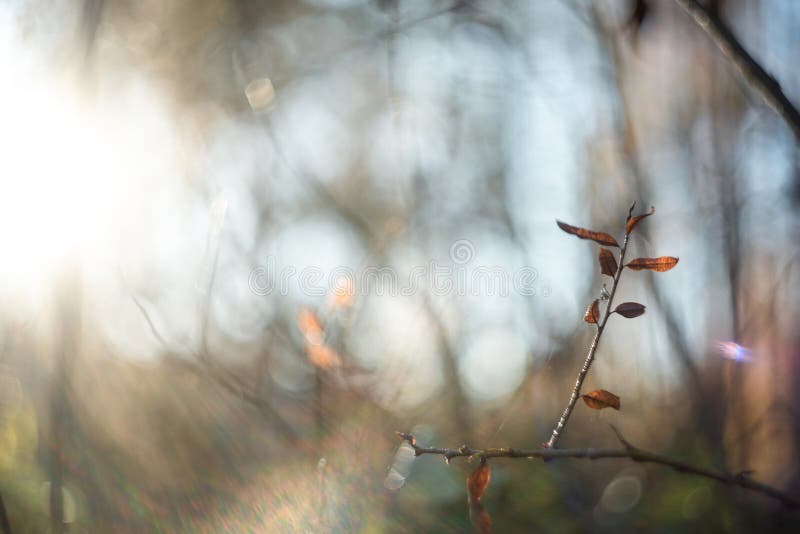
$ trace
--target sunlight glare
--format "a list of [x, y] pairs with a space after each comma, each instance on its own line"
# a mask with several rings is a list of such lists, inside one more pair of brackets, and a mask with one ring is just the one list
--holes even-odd
[[36, 46], [6, 36], [0, 42], [0, 117], [0, 145], [4, 148], [0, 162], [0, 245], [3, 251], [0, 273], [5, 279], [4, 296], [23, 300], [31, 294], [43, 294], [53, 286], [66, 266], [101, 264], [110, 259], [119, 242], [113, 238], [120, 225], [133, 224], [134, 207], [148, 204], [147, 199], [136, 199], [136, 191], [147, 191], [149, 184], [163, 184], [164, 161], [171, 156], [159, 129], [161, 118], [154, 108], [152, 95], [135, 84], [128, 94], [113, 94], [104, 101], [102, 89], [90, 97], [75, 66], [54, 65], [36, 53]]

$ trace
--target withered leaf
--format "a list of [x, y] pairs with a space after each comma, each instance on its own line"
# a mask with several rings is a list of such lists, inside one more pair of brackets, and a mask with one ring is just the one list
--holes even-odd
[[482, 534], [491, 534], [492, 528], [490, 516], [484, 505], [480, 501], [469, 500], [469, 517], [476, 530]]
[[576, 236], [582, 239], [589, 239], [603, 245], [618, 247], [619, 249], [619, 245], [614, 237], [606, 233], [594, 231], [583, 228], [573, 226], [557, 220], [557, 224], [563, 231]]
[[626, 225], [626, 233], [631, 234], [639, 223], [640, 221], [654, 213], [654, 207], [651, 207], [649, 211], [645, 213], [631, 217], [627, 220]]
[[584, 321], [591, 324], [597, 324], [600, 318], [599, 305], [599, 299], [595, 299], [589, 306], [586, 311], [584, 317]]
[[612, 252], [604, 247], [600, 247], [599, 252], [599, 261], [601, 268], [601, 273], [609, 276], [614, 277], [618, 268], [617, 262]]
[[298, 313], [297, 321], [299, 329], [302, 333], [313, 332], [322, 332], [322, 327], [314, 312], [306, 308], [302, 308]]
[[595, 390], [581, 396], [585, 403], [590, 408], [600, 410], [609, 407], [619, 410], [621, 405], [620, 402], [620, 398], [614, 394], [608, 391], [600, 389], [601, 390]]
[[299, 329], [305, 338], [307, 342], [317, 344], [321, 343], [324, 336], [324, 330], [319, 320], [314, 312], [306, 308], [302, 308], [298, 314], [297, 321]]
[[307, 354], [310, 362], [317, 367], [324, 369], [328, 369], [342, 365], [341, 364], [341, 360], [338, 354], [333, 348], [323, 343], [319, 344], [307, 343], [306, 348]]
[[467, 483], [468, 494], [470, 502], [475, 501], [479, 501], [488, 486], [490, 479], [490, 468], [485, 458], [482, 458], [480, 465], [468, 476]]
[[641, 304], [634, 302], [625, 302], [620, 304], [616, 307], [614, 311], [619, 314], [627, 318], [634, 318], [639, 316], [645, 313], [645, 306]]
[[659, 272], [664, 272], [673, 269], [680, 259], [676, 257], [662, 256], [664, 257], [652, 258], [638, 258], [633, 260], [625, 266], [629, 268], [638, 271], [638, 270], [647, 269]]

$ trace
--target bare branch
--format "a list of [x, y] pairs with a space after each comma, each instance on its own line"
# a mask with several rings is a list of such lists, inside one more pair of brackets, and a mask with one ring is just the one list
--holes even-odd
[[779, 84], [744, 48], [715, 12], [711, 11], [696, 0], [675, 0], [710, 37], [721, 51], [730, 61], [749, 85], [759, 94], [766, 104], [780, 115], [792, 131], [796, 139], [800, 142], [800, 113], [783, 92]]
[[619, 439], [626, 445], [621, 449], [554, 449], [550, 448], [530, 449], [498, 448], [474, 449], [465, 445], [455, 448], [426, 447], [418, 445], [412, 434], [397, 432], [398, 436], [407, 442], [413, 449], [416, 456], [427, 454], [444, 456], [448, 462], [453, 458], [462, 457], [501, 458], [517, 459], [519, 458], [551, 460], [568, 458], [597, 459], [620, 458], [637, 462], [657, 464], [669, 467], [679, 472], [692, 474], [719, 482], [726, 485], [739, 487], [763, 494], [779, 501], [785, 505], [793, 508], [800, 507], [800, 500], [774, 487], [754, 481], [748, 477], [746, 472], [731, 474], [693, 465], [634, 447], [619, 434]]

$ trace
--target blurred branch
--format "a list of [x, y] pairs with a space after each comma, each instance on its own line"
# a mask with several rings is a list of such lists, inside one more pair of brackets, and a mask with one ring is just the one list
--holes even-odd
[[[620, 252], [617, 270], [614, 277], [612, 288], [608, 297], [602, 321], [597, 326], [595, 336], [590, 346], [589, 351], [583, 366], [580, 371], [567, 406], [561, 416], [556, 426], [553, 430], [550, 439], [545, 444], [547, 448], [554, 448], [562, 432], [570, 417], [579, 396], [582, 385], [589, 370], [593, 362], [596, 351], [608, 320], [612, 312], [612, 306], [614, 298], [624, 266], [624, 259], [627, 249], [630, 234], [627, 230]], [[630, 214], [633, 209], [632, 205], [628, 217], [630, 220]]]
[[365, 37], [357, 39], [347, 45], [334, 49], [327, 49], [323, 55], [300, 62], [301, 67], [284, 76], [279, 76], [272, 80], [277, 91], [292, 83], [296, 83], [300, 79], [330, 68], [335, 64], [337, 58], [347, 58], [349, 54], [369, 48], [374, 48], [377, 43], [396, 35], [412, 29], [421, 24], [458, 11], [467, 4], [459, 0], [451, 4], [411, 19], [400, 21], [395, 21], [386, 28]]
[[800, 113], [788, 99], [782, 90], [779, 83], [761, 67], [744, 48], [715, 12], [704, 6], [696, 0], [675, 0], [708, 35], [721, 51], [736, 68], [748, 84], [761, 96], [765, 103], [778, 113], [791, 129], [796, 139], [800, 142]]
[[546, 460], [569, 458], [597, 459], [616, 458], [625, 458], [637, 462], [658, 464], [669, 467], [679, 472], [692, 474], [713, 480], [729, 486], [736, 486], [760, 493], [777, 500], [790, 507], [800, 507], [800, 500], [771, 486], [751, 480], [745, 472], [734, 474], [711, 470], [640, 449], [632, 445], [614, 428], [615, 432], [623, 447], [619, 449], [554, 449], [550, 448], [530, 449], [498, 448], [474, 449], [464, 445], [457, 448], [424, 447], [416, 444], [416, 440], [412, 434], [400, 432], [396, 433], [413, 448], [416, 456], [427, 454], [444, 456], [448, 462], [454, 458], [461, 457], [500, 458], [539, 458]]
[[[202, 376], [208, 376], [217, 384], [230, 393], [240, 399], [255, 407], [273, 423], [277, 426], [278, 431], [287, 439], [292, 442], [296, 441], [298, 437], [291, 425], [274, 409], [268, 401], [264, 399], [256, 392], [251, 392], [245, 383], [234, 373], [214, 363], [205, 350], [201, 349], [194, 355], [196, 361], [178, 358], [168, 358], [173, 363], [178, 363], [182, 367]], [[156, 339], [164, 346], [168, 346], [163, 337], [155, 326], [147, 310], [132, 292], [131, 297], [144, 318]]]
[[2, 496], [0, 494], [0, 529], [2, 529], [2, 534], [10, 534], [12, 533], [10, 524], [5, 506]]
[[168, 361], [178, 366], [188, 370], [200, 376], [210, 377], [213, 381], [234, 396], [253, 406], [263, 415], [269, 418], [270, 422], [276, 425], [278, 432], [288, 440], [293, 443], [298, 440], [298, 435], [294, 429], [277, 411], [270, 403], [255, 392], [251, 392], [244, 382], [235, 374], [220, 366], [212, 364], [210, 359], [195, 361], [177, 358], [169, 358]]
[[[589, 24], [593, 27], [601, 44], [604, 48], [613, 71], [612, 81], [609, 92], [620, 119], [613, 121], [616, 136], [619, 141], [623, 157], [622, 162], [634, 180], [638, 191], [643, 197], [651, 196], [649, 192], [650, 188], [639, 158], [639, 142], [633, 122], [636, 113], [631, 108], [631, 103], [624, 78], [626, 73], [617, 33], [613, 31], [604, 24], [595, 4], [591, 4]], [[653, 276], [645, 276], [644, 280], [650, 292], [654, 294], [664, 314], [664, 322], [670, 342], [689, 379], [690, 393], [696, 399], [702, 399], [704, 395], [699, 374], [676, 313], [673, 307], [667, 305], [665, 292], [661, 286], [655, 283]], [[648, 240], [649, 232], [647, 226], [643, 226], [640, 231]], [[708, 405], [696, 400], [695, 405]], [[694, 211], [699, 212], [700, 208], [695, 206]], [[716, 203], [712, 209], [718, 209]]]
[[140, 301], [135, 294], [131, 293], [131, 297], [134, 303], [139, 310], [141, 314], [144, 318], [152, 334], [159, 343], [163, 346], [168, 346], [168, 344], [154, 324], [149, 314], [144, 306]]
[[84, 54], [85, 58], [89, 58], [93, 51], [97, 40], [97, 36], [102, 20], [102, 16], [105, 5], [105, 0], [84, 0], [82, 15], [82, 21], [84, 33]]
[[451, 394], [450, 407], [452, 416], [459, 434], [471, 436], [472, 428], [468, 407], [468, 400], [461, 384], [458, 356], [450, 340], [447, 328], [442, 318], [433, 305], [430, 294], [425, 294], [424, 301], [425, 307], [432, 324], [436, 331], [440, 341], [442, 352], [442, 359], [447, 385], [447, 389]]
[[82, 286], [81, 271], [77, 263], [69, 261], [60, 280], [60, 289], [56, 294], [56, 316], [61, 329], [57, 334], [58, 343], [54, 357], [54, 366], [49, 395], [50, 408], [49, 412], [48, 459], [49, 489], [48, 496], [50, 523], [50, 532], [55, 534], [66, 532], [64, 495], [65, 477], [69, 462], [68, 430], [73, 408], [66, 392], [71, 388], [74, 366], [80, 350], [83, 291]]

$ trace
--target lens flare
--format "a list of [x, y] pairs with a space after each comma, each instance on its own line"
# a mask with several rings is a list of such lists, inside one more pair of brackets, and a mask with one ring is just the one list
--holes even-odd
[[752, 351], [734, 342], [728, 341], [723, 342], [717, 342], [716, 347], [719, 354], [724, 358], [738, 362], [750, 362], [753, 360]]

